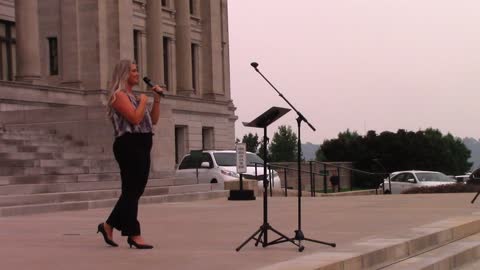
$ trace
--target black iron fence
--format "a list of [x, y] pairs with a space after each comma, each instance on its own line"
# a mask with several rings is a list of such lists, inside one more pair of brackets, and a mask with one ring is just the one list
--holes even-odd
[[[351, 162], [330, 162], [308, 161], [301, 163], [301, 168], [300, 172], [302, 181], [301, 186], [303, 191], [310, 191], [310, 196], [315, 197], [317, 193], [325, 193], [340, 192], [367, 189], [375, 189], [378, 195], [378, 189], [381, 185], [384, 192], [384, 187], [381, 183], [390, 176], [388, 173], [376, 172], [371, 172], [355, 169]], [[298, 163], [294, 162], [279, 162], [267, 164], [268, 179], [280, 178], [281, 186], [284, 196], [288, 196], [288, 189], [294, 190], [298, 188]], [[277, 188], [274, 181], [269, 181], [268, 185], [270, 196], [274, 195], [272, 189]], [[256, 176], [258, 170], [256, 164]]]

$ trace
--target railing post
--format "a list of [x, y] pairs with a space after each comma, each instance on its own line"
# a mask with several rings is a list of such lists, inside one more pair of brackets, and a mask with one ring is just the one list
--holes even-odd
[[313, 190], [313, 163], [314, 162], [310, 161], [310, 196], [312, 197], [315, 195], [312, 193], [316, 192]]
[[354, 172], [352, 168], [350, 171], [350, 191], [353, 191], [353, 184]]
[[325, 162], [324, 164], [324, 192], [326, 195], [327, 191], [327, 166]]
[[[312, 182], [313, 186], [312, 184], [313, 188], [313, 196], [316, 197], [316, 178], [315, 180], [316, 174], [314, 169], [313, 171], [313, 177]], [[315, 168], [317, 167], [315, 162]]]
[[340, 171], [340, 167], [337, 166], [338, 183], [337, 192], [340, 192], [341, 182]]

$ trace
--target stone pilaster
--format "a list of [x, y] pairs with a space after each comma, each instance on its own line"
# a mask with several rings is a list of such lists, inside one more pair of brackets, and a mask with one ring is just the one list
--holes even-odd
[[224, 77], [223, 66], [223, 55], [222, 50], [223, 44], [222, 35], [223, 37], [222, 28], [222, 17], [221, 0], [212, 0], [210, 1], [206, 1], [202, 6], [202, 12], [204, 37], [202, 50], [203, 54], [203, 62], [204, 62], [202, 74], [203, 84], [203, 94], [206, 98], [213, 99], [223, 98], [225, 89], [223, 81]]
[[192, 66], [191, 43], [190, 9], [188, 0], [175, 0], [176, 18], [176, 67], [177, 89], [177, 94], [182, 95], [189, 96], [193, 94], [192, 77]]
[[60, 41], [62, 68], [61, 72], [62, 78], [61, 84], [66, 86], [73, 87], [82, 88], [80, 77], [79, 41], [79, 30], [78, 26], [79, 22], [78, 15], [78, 0], [60, 0], [61, 24], [61, 30]]
[[231, 100], [230, 74], [230, 62], [229, 41], [228, 18], [228, 0], [221, 0], [221, 29], [222, 33], [221, 38], [221, 45], [222, 43], [221, 51], [223, 67], [222, 71], [223, 73], [223, 81], [222, 85], [223, 85], [224, 96], [225, 100]]
[[162, 5], [161, 1], [155, 0], [148, 0], [146, 8], [147, 16], [146, 22], [147, 40], [147, 69], [148, 75], [153, 82], [163, 85], [165, 84], [164, 73], [163, 43], [162, 10]]
[[168, 44], [169, 48], [169, 66], [171, 73], [170, 71], [169, 78], [169, 86], [168, 84], [169, 89], [168, 89], [172, 94], [176, 94], [177, 88], [177, 82], [175, 79], [177, 75], [176, 70], [174, 67], [176, 67], [176, 39], [172, 38]]
[[120, 59], [129, 59], [133, 60], [133, 7], [132, 0], [118, 0], [118, 35], [119, 49]]
[[40, 50], [38, 21], [38, 4], [37, 0], [15, 0], [16, 39], [17, 75], [16, 79], [20, 81], [32, 82], [33, 83], [41, 79]]

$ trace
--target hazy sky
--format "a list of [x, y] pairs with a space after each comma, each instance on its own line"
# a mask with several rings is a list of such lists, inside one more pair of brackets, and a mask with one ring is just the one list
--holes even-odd
[[[459, 137], [480, 137], [480, 1], [476, 0], [286, 0], [229, 0], [230, 61], [232, 97], [237, 108], [236, 137], [241, 138], [248, 132], [263, 134], [261, 129], [244, 128], [241, 122], [253, 120], [257, 116], [272, 106], [289, 107], [249, 64], [258, 61], [259, 69], [296, 108], [318, 129], [314, 133], [306, 124], [302, 124], [302, 142], [322, 143], [324, 139], [335, 138], [339, 132], [349, 129], [363, 134], [369, 130], [375, 130], [379, 133], [386, 130], [395, 131], [400, 128], [414, 131], [432, 127]], [[296, 114], [292, 111], [268, 128], [270, 137], [280, 124], [291, 125], [296, 133]]]

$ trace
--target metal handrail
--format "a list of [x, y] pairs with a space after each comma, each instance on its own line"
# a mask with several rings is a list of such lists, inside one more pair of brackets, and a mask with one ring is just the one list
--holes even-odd
[[[271, 171], [274, 169], [284, 169], [284, 178], [285, 183], [284, 186], [285, 192], [285, 196], [288, 196], [287, 189], [287, 170], [295, 172], [307, 173], [310, 174], [311, 180], [311, 195], [316, 197], [315, 186], [315, 176], [319, 175], [324, 177], [324, 193], [327, 193], [326, 177], [328, 174], [320, 172], [316, 172], [312, 170], [312, 164], [319, 164], [325, 167], [327, 166], [332, 167], [337, 169], [343, 169], [351, 172], [355, 172], [375, 176], [381, 175], [390, 177], [390, 174], [385, 172], [380, 173], [378, 172], [370, 172], [340, 165], [325, 162], [315, 161], [309, 161], [310, 165], [310, 171], [304, 170], [299, 170], [295, 168], [268, 163], [267, 168], [269, 171], [269, 176], [271, 180], [273, 180], [272, 173]], [[272, 196], [273, 181], [270, 181], [269, 180], [270, 195]], [[260, 163], [254, 162], [256, 169], [258, 164], [263, 165], [265, 163]], [[383, 184], [382, 187], [383, 191], [385, 191], [385, 187]], [[376, 192], [378, 195], [378, 187], [376, 187]], [[352, 185], [350, 181], [350, 187], [352, 190]], [[257, 176], [257, 168], [255, 175]]]
[[344, 169], [356, 172], [372, 175], [387, 175], [390, 174], [385, 172], [379, 173], [378, 172], [374, 173], [357, 169], [346, 167], [345, 166], [337, 165], [325, 162], [317, 161], [308, 161], [311, 162], [316, 163], [324, 165], [327, 165], [333, 167]]
[[[356, 172], [365, 174], [374, 175], [379, 175], [388, 176], [389, 188], [391, 191], [390, 173], [386, 172], [378, 172], [374, 173], [366, 171], [356, 169], [352, 168], [345, 167], [340, 165], [335, 165], [330, 163], [318, 161], [309, 161], [311, 162], [318, 163], [323, 165], [326, 166], [326, 165], [338, 168], [340, 168], [352, 171], [352, 172]], [[385, 186], [383, 183], [385, 181], [382, 181], [382, 192], [384, 193], [385, 191]], [[377, 195], [378, 193], [378, 187], [379, 186], [375, 187], [376, 193]]]

